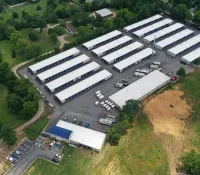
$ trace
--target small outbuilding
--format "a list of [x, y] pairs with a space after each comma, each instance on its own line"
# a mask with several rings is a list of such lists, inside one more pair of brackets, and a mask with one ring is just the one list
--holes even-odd
[[101, 16], [99, 17], [105, 18], [113, 16], [113, 13], [109, 10], [105, 8], [100, 10], [99, 10], [95, 12], [96, 17], [97, 16]]
[[70, 23], [66, 23], [65, 25], [68, 31], [71, 35], [77, 35], [77, 31]]

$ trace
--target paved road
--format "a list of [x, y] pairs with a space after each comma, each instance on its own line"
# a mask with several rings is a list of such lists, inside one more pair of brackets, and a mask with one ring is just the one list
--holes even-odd
[[[34, 141], [33, 144], [24, 152], [22, 158], [18, 160], [16, 160], [15, 164], [4, 174], [7, 175], [19, 175], [23, 174], [24, 171], [33, 163], [35, 159], [39, 158], [43, 158], [47, 160], [51, 161], [55, 153], [55, 152], [48, 150], [43, 149], [40, 145], [40, 144], [39, 142], [36, 146]], [[21, 143], [21, 149], [25, 149], [28, 147]], [[41, 142], [43, 140], [39, 141]], [[24, 147], [22, 146], [24, 145]]]

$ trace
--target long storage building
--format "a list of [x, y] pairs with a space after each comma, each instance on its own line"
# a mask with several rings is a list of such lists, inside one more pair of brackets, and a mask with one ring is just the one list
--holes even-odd
[[83, 46], [89, 50], [93, 49], [95, 47], [101, 46], [100, 45], [108, 42], [121, 36], [122, 34], [120, 31], [116, 30], [114, 31], [113, 31], [104, 35], [89, 41], [83, 44]]
[[122, 37], [117, 39], [102, 46], [93, 50], [92, 49], [92, 53], [96, 56], [99, 57], [113, 50], [114, 49], [118, 48], [119, 46], [123, 47], [125, 45], [130, 43], [131, 41], [132, 43], [132, 38], [128, 36], [124, 36]]
[[64, 141], [73, 146], [74, 147], [80, 146], [83, 147], [99, 152], [101, 152], [103, 147], [105, 143], [106, 138], [106, 134], [101, 132], [96, 131], [91, 129], [80, 126], [67, 122], [60, 120], [59, 120], [57, 124], [51, 128], [49, 133], [52, 138], [56, 138], [58, 140]]
[[146, 59], [150, 58], [151, 56], [156, 54], [156, 51], [151, 49], [152, 48], [147, 48], [143, 50], [123, 60], [113, 65], [113, 67], [116, 71], [121, 72], [122, 72], [132, 66], [137, 64]]
[[143, 27], [147, 27], [146, 26], [158, 21], [162, 19], [164, 17], [158, 14], [153, 16], [138, 22], [133, 24], [126, 27], [124, 27], [124, 31], [127, 32], [132, 32], [139, 29]]
[[179, 56], [179, 55], [183, 54], [193, 48], [199, 45], [200, 43], [200, 34], [196, 36], [195, 36], [180, 44], [168, 50], [167, 53], [173, 57]]
[[77, 48], [73, 48], [71, 49], [70, 49], [61, 53], [44, 60], [37, 63], [33, 65], [29, 66], [29, 70], [34, 74], [41, 72], [45, 70], [61, 63], [64, 62], [69, 59], [80, 54], [80, 52]]
[[50, 90], [48, 91], [54, 92], [55, 90], [59, 90], [59, 89], [69, 85], [76, 81], [81, 79], [87, 75], [89, 75], [96, 71], [100, 69], [101, 66], [95, 62], [92, 62], [88, 64], [67, 74], [62, 76], [61, 77], [54, 80], [46, 84], [46, 87]]
[[184, 30], [167, 38], [156, 43], [155, 42], [155, 47], [159, 49], [160, 50], [162, 50], [168, 48], [168, 47], [176, 45], [176, 43], [180, 42], [186, 39], [187, 39], [193, 35], [194, 35], [194, 31], [193, 31], [189, 29], [184, 29]]
[[185, 55], [181, 58], [181, 62], [183, 62], [187, 64], [190, 64], [197, 59], [200, 58], [200, 48], [198, 48], [193, 51]]
[[145, 42], [150, 44], [151, 43], [155, 41], [163, 39], [164, 37], [168, 37], [170, 35], [174, 34], [174, 33], [179, 31], [183, 29], [185, 26], [183, 24], [179, 23], [176, 23], [168, 27], [158, 31], [147, 36], [142, 39], [145, 41]]
[[112, 76], [112, 74], [106, 70], [103, 70], [93, 75], [86, 79], [85, 79], [78, 83], [72, 86], [71, 86], [64, 90], [56, 94], [55, 95], [60, 102], [63, 103], [72, 99], [76, 96], [81, 94], [91, 88], [111, 78]]
[[103, 61], [108, 64], [111, 64], [125, 57], [126, 56], [128, 56], [139, 50], [143, 48], [145, 46], [141, 43], [136, 41], [136, 42], [130, 44], [122, 48], [107, 55], [103, 57], [102, 58]]
[[154, 71], [143, 77], [117, 92], [109, 97], [110, 100], [121, 110], [128, 100], [141, 100], [151, 94], [165, 85], [170, 82], [170, 78], [164, 74], [157, 70], [154, 70]]
[[165, 19], [161, 21], [158, 22], [146, 27], [141, 29], [134, 32], [133, 33], [134, 36], [140, 38], [152, 33], [157, 31], [172, 24], [173, 22], [173, 20], [166, 18], [168, 19]]
[[57, 66], [47, 70], [37, 75], [37, 78], [43, 83], [48, 80], [51, 80], [58, 76], [62, 75], [64, 73], [68, 72], [70, 70], [76, 68], [74, 67], [78, 67], [90, 61], [90, 58], [87, 56], [83, 54], [79, 56], [72, 59]]

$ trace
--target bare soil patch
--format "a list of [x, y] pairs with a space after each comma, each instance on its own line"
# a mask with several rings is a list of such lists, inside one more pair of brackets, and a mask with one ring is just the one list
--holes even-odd
[[188, 144], [187, 134], [186, 123], [189, 118], [192, 111], [192, 107], [185, 101], [187, 100], [183, 98], [184, 93], [177, 88], [174, 90], [167, 90], [162, 93], [152, 97], [145, 102], [144, 110], [148, 115], [148, 117], [153, 126], [153, 129], [156, 136], [160, 141], [167, 152], [170, 171], [170, 175], [177, 175], [176, 169], [176, 165], [180, 156], [181, 156]]

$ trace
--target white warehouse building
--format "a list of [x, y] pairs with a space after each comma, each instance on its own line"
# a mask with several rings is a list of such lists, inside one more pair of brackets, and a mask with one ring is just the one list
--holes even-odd
[[200, 58], [200, 48], [198, 48], [193, 51], [185, 55], [181, 58], [181, 62], [183, 62], [187, 64], [190, 64], [197, 59]]
[[109, 97], [110, 100], [120, 109], [124, 108], [123, 107], [126, 103], [126, 101], [131, 100], [141, 100], [143, 99], [157, 90], [165, 85], [170, 82], [170, 78], [164, 74], [157, 70], [154, 71], [140, 79], [134, 82], [128, 86], [117, 92]]

